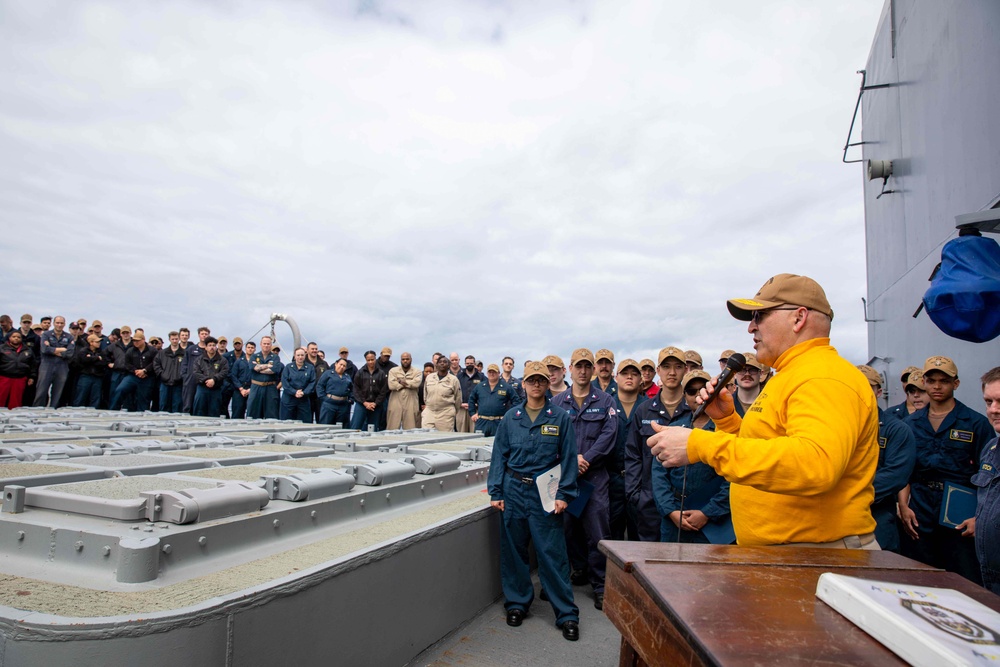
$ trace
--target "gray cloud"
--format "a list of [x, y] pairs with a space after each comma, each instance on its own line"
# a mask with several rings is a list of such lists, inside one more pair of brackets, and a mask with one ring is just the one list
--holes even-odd
[[62, 312], [163, 333], [184, 324], [247, 337], [275, 310], [295, 316], [305, 335], [331, 350], [347, 343], [353, 355], [386, 344], [423, 358], [435, 350], [469, 352], [493, 361], [509, 351], [520, 360], [584, 346], [613, 348], [621, 355], [650, 356], [667, 343], [698, 348], [709, 358], [726, 347], [747, 348], [751, 339], [723, 307], [725, 298], [752, 295], [767, 276], [784, 271], [810, 274], [825, 286], [835, 309], [834, 344], [855, 361], [865, 361], [863, 211], [858, 169], [840, 164], [839, 153], [879, 8], [859, 1], [806, 6], [793, 2], [711, 4], [454, 2], [270, 3], [80, 3], [1, 2], [0, 36], [11, 55], [0, 71], [0, 199], [9, 230], [0, 258], [18, 288], [6, 291], [5, 311]]

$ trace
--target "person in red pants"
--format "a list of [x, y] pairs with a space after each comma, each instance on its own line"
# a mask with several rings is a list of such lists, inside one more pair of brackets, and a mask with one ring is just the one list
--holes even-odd
[[37, 378], [38, 363], [31, 348], [24, 345], [22, 335], [19, 330], [15, 330], [10, 333], [6, 342], [0, 346], [0, 407], [16, 408], [22, 406], [22, 400], [25, 388], [33, 384]]

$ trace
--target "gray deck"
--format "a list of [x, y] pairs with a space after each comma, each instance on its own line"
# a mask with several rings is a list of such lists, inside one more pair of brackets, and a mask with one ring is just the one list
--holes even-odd
[[536, 597], [528, 616], [520, 627], [513, 628], [506, 625], [502, 598], [486, 609], [466, 624], [457, 628], [449, 635], [417, 656], [409, 665], [413, 667], [448, 667], [452, 666], [475, 667], [508, 667], [512, 665], [572, 665], [576, 667], [601, 667], [618, 664], [619, 649], [621, 636], [604, 614], [593, 607], [593, 595], [589, 586], [574, 586], [574, 598], [580, 610], [580, 640], [575, 642], [563, 640], [560, 629], [555, 627], [552, 607], [537, 597], [539, 586], [535, 576]]

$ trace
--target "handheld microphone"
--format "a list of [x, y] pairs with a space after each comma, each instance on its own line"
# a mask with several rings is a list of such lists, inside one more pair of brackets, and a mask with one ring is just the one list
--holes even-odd
[[692, 417], [692, 422], [698, 418], [704, 411], [708, 404], [715, 400], [718, 395], [736, 373], [742, 370], [746, 365], [746, 359], [744, 355], [739, 353], [734, 353], [728, 359], [725, 367], [718, 376], [718, 381], [715, 386], [715, 390], [711, 393], [706, 401], [697, 407]]

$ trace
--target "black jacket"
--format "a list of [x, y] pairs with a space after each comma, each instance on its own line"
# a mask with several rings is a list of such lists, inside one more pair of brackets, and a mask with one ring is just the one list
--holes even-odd
[[96, 351], [91, 350], [89, 344], [82, 348], [78, 348], [78, 351], [74, 357], [74, 362], [81, 374], [98, 377], [103, 377], [109, 370], [108, 365], [108, 359], [105, 353], [99, 349]]
[[198, 357], [193, 372], [195, 380], [198, 385], [205, 386], [206, 381], [210, 379], [214, 380], [214, 386], [210, 389], [222, 389], [226, 379], [229, 375], [229, 367], [228, 362], [223, 355], [217, 353], [214, 357], [210, 357], [205, 353]]
[[179, 386], [182, 382], [182, 378], [181, 369], [185, 354], [183, 349], [179, 347], [175, 352], [168, 346], [162, 349], [158, 352], [154, 361], [154, 368], [157, 376], [160, 380], [162, 384], [169, 386]]
[[386, 373], [376, 366], [375, 371], [369, 371], [367, 364], [359, 368], [353, 380], [353, 390], [354, 400], [358, 403], [373, 402], [379, 405], [383, 405], [388, 394], [388, 383]]
[[15, 378], [24, 378], [37, 379], [38, 361], [30, 348], [26, 347], [22, 344], [19, 348], [15, 349], [8, 343], [3, 343], [0, 347], [0, 377]]
[[132, 345], [126, 350], [124, 362], [126, 372], [132, 374], [136, 371], [141, 369], [145, 371], [148, 378], [154, 377], [154, 362], [157, 351], [153, 347], [148, 345], [141, 351], [136, 346]]

